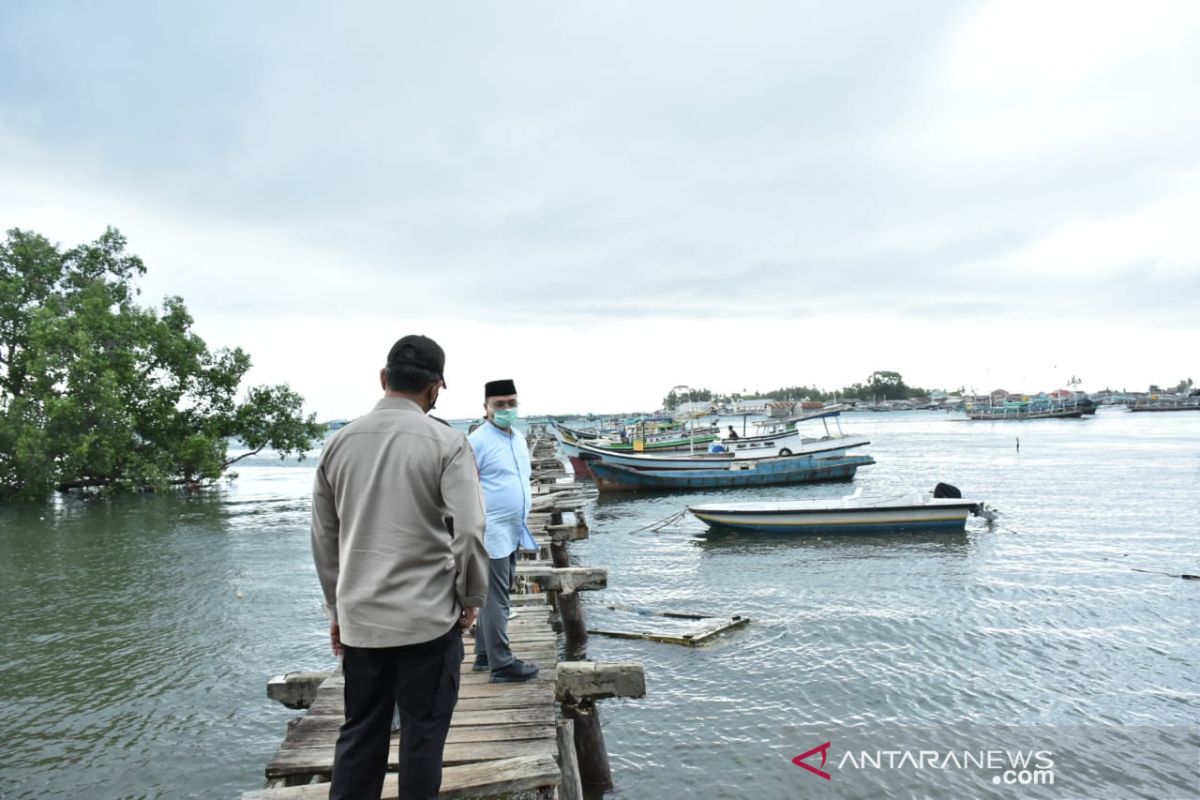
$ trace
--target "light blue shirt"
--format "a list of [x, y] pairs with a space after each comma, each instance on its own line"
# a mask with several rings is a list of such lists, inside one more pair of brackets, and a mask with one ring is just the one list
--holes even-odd
[[527, 520], [531, 506], [531, 461], [525, 438], [518, 432], [506, 433], [488, 420], [469, 436], [485, 498], [486, 517], [485, 546], [491, 559], [506, 558], [519, 548], [536, 551], [537, 545], [528, 528]]

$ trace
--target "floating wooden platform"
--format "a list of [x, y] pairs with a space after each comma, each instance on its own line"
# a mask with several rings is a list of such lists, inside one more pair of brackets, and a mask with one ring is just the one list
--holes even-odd
[[625, 606], [606, 606], [607, 610], [632, 613], [640, 616], [693, 621], [697, 623], [697, 629], [685, 632], [623, 630], [588, 626], [588, 633], [616, 638], [647, 640], [693, 647], [710, 642], [722, 633], [746, 626], [750, 623], [750, 618], [743, 615], [724, 617], [699, 613], [637, 608]]

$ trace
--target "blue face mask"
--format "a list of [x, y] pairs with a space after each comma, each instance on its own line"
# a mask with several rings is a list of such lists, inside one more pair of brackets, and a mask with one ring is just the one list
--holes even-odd
[[493, 411], [493, 420], [496, 425], [503, 429], [509, 429], [518, 419], [518, 409], [503, 409]]

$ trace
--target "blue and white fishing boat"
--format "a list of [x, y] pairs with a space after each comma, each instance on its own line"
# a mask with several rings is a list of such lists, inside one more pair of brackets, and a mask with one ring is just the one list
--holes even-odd
[[[720, 443], [721, 448], [739, 458], [753, 458], [767, 456], [812, 453], [831, 449], [826, 445], [836, 442], [842, 450], [871, 443], [865, 437], [845, 434], [840, 426], [840, 414], [849, 407], [840, 404], [784, 419], [759, 420], [753, 423], [754, 431], [752, 435], [722, 436]], [[814, 435], [810, 425], [807, 436], [799, 424], [811, 421], [820, 421], [823, 427], [823, 435]]]
[[[867, 437], [844, 434], [837, 419], [842, 409], [834, 408], [791, 419], [758, 423], [760, 434], [755, 436], [722, 439], [719, 445], [702, 443], [698, 440], [691, 444], [691, 452], [619, 452], [583, 441], [559, 446], [570, 459], [577, 475], [590, 474], [590, 465], [598, 461], [643, 470], [682, 470], [719, 468], [735, 460], [771, 458], [785, 456], [829, 456], [844, 455], [848, 450], [869, 445]], [[824, 426], [823, 431], [810, 431], [807, 437], [797, 423], [818, 419]], [[831, 420], [836, 425], [832, 430], [828, 424]]]
[[888, 497], [866, 498], [861, 496], [861, 488], [852, 495], [835, 500], [814, 500], [779, 502], [754, 502], [707, 504], [690, 507], [689, 512], [710, 526], [743, 531], [791, 534], [843, 533], [878, 533], [932, 530], [951, 532], [964, 530], [966, 520], [971, 514], [992, 521], [997, 513], [983, 503], [963, 498], [955, 487], [940, 483], [933, 491]]
[[727, 488], [791, 484], [852, 479], [859, 467], [875, 463], [872, 457], [865, 455], [836, 455], [790, 456], [755, 459], [733, 459], [710, 467], [693, 469], [639, 469], [603, 461], [588, 462], [588, 467], [600, 492]]

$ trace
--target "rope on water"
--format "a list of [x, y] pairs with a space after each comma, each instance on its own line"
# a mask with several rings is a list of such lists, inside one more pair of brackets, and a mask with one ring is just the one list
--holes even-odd
[[1163, 575], [1169, 577], [1176, 578], [1180, 578], [1184, 580], [1200, 580], [1200, 575], [1189, 574], [1185, 573], [1181, 574], [1173, 574], [1154, 570], [1150, 570], [1138, 568], [1131, 568], [1132, 571], [1149, 574]]
[[629, 533], [637, 533], [645, 531], [656, 532], [676, 522], [680, 519], [687, 513], [687, 509], [685, 508], [672, 514], [665, 518], [633, 530]]
[[1020, 535], [1020, 532], [1010, 527], [1001, 524], [993, 520], [987, 523], [987, 527], [990, 529], [997, 529], [1015, 535]]

